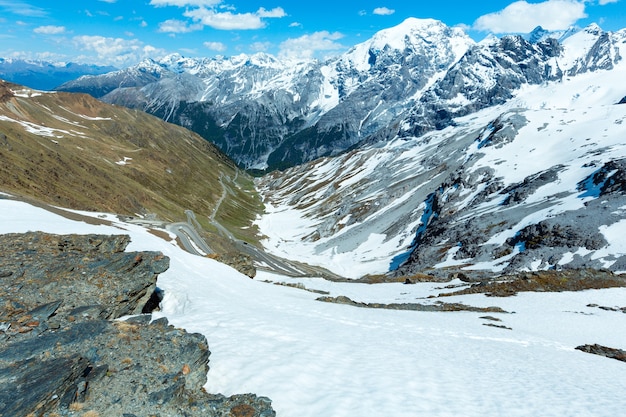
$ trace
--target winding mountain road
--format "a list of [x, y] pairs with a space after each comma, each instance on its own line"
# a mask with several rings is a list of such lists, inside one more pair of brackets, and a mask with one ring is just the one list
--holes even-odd
[[[230, 239], [237, 251], [250, 256], [253, 260], [257, 269], [276, 273], [281, 275], [293, 277], [305, 277], [318, 276], [333, 280], [342, 280], [343, 278], [328, 271], [323, 268], [300, 263], [269, 254], [261, 248], [235, 238], [232, 233], [215, 220], [215, 215], [228, 192], [227, 188], [223, 183], [223, 193], [209, 219], [214, 226], [225, 236]], [[138, 225], [149, 228], [164, 229], [174, 234], [178, 239], [184, 250], [199, 256], [216, 253], [198, 232], [203, 229], [196, 217], [192, 210], [186, 210], [187, 222], [169, 223], [159, 220], [118, 216], [119, 220], [126, 223]], [[64, 217], [93, 224], [112, 224], [111, 221], [89, 216], [43, 203], [29, 198], [14, 196], [6, 194], [0, 197], [27, 202]]]
[[[202, 256], [214, 253], [214, 252], [206, 242], [199, 234], [193, 225], [189, 220], [187, 223], [183, 222], [168, 224], [165, 228], [176, 235], [185, 249], [191, 253]], [[195, 215], [189, 210], [190, 213], [195, 221]]]

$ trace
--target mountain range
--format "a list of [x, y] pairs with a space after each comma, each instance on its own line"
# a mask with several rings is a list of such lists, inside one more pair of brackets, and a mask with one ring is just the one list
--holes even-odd
[[267, 213], [257, 221], [267, 248], [277, 254], [294, 256], [310, 263], [324, 265], [340, 275], [358, 278], [367, 274], [386, 273], [388, 277], [416, 279], [447, 279], [460, 273], [469, 279], [481, 279], [496, 274], [547, 269], [606, 268], [616, 272], [626, 271], [626, 251], [620, 231], [626, 223], [625, 147], [626, 89], [621, 82], [626, 76], [624, 60], [626, 32], [606, 33], [594, 25], [569, 36], [560, 43], [551, 37], [535, 45], [518, 36], [490, 39], [468, 51], [401, 118], [390, 141], [374, 138], [339, 156], [323, 158], [260, 178], [257, 183], [266, 201]]
[[[334, 273], [351, 278], [384, 273], [389, 279], [425, 273], [444, 280], [451, 272], [474, 276], [523, 270], [593, 267], [626, 271], [626, 258], [616, 230], [623, 225], [624, 153], [622, 145], [626, 93], [624, 88], [626, 31], [606, 32], [594, 24], [583, 29], [551, 34], [540, 27], [527, 36], [490, 37], [477, 44], [462, 31], [434, 20], [409, 19], [397, 26], [383, 31], [340, 56], [324, 61], [283, 62], [267, 54], [195, 60], [175, 55], [98, 76], [82, 76], [58, 89], [86, 92], [104, 101], [148, 112], [194, 130], [226, 152], [240, 166], [253, 170], [283, 168], [256, 179], [257, 187], [264, 199], [265, 211], [255, 222], [266, 250], [280, 256], [330, 268]], [[257, 207], [246, 218], [254, 217], [261, 209]]]
[[18, 84], [28, 86], [35, 89], [42, 90], [52, 90], [63, 83], [73, 80], [84, 75], [97, 75], [107, 73], [117, 69], [111, 66], [103, 66], [82, 64], [70, 62], [69, 63], [59, 62], [50, 62], [39, 60], [30, 60], [10, 58], [0, 58], [0, 78]]
[[625, 32], [605, 32], [594, 24], [582, 30], [551, 35], [538, 28], [527, 40], [521, 36], [491, 37], [477, 44], [458, 28], [451, 28], [436, 20], [410, 18], [395, 27], [384, 30], [340, 56], [324, 61], [287, 62], [266, 54], [197, 59], [171, 55], [159, 61], [147, 60], [132, 67], [98, 76], [85, 76], [60, 86], [58, 90], [88, 93], [107, 102], [144, 110], [164, 119], [189, 128], [217, 145], [243, 168], [264, 170], [283, 169], [324, 156], [332, 156], [365, 143], [383, 142], [396, 136], [414, 136], [451, 125], [453, 118], [507, 101], [520, 86], [558, 80], [596, 69], [609, 69], [620, 60], [619, 47], [624, 40]]

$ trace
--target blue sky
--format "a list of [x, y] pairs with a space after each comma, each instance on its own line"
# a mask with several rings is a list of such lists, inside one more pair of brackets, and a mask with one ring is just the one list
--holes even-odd
[[554, 30], [564, 29], [572, 25], [583, 27], [594, 21], [607, 31], [626, 28], [626, 0], [576, 0], [510, 1], [489, 0], [481, 2], [453, 1], [362, 0], [358, 2], [321, 0], [309, 1], [279, 0], [84, 0], [78, 1], [0, 0], [0, 57], [11, 57], [120, 66], [133, 65], [146, 57], [157, 58], [173, 52], [192, 57], [230, 56], [244, 53], [267, 52], [280, 57], [319, 58], [341, 53], [372, 36], [375, 32], [398, 24], [408, 17], [439, 19], [449, 26], [462, 26], [473, 39], [480, 40], [488, 34], [525, 33], [538, 25]]

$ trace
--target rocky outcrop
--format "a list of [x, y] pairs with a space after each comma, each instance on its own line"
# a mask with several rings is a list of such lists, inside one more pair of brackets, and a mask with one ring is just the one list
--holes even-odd
[[45, 310], [47, 315], [56, 317], [75, 316], [87, 309], [89, 316], [105, 319], [112, 319], [131, 314], [139, 314], [156, 287], [156, 276], [168, 269], [169, 259], [156, 252], [123, 252], [131, 239], [127, 236], [68, 235], [62, 236], [39, 233], [5, 234], [0, 240], [0, 274], [3, 284], [0, 290], [0, 296], [5, 302], [6, 306], [2, 314], [12, 315], [39, 309], [42, 304], [52, 303], [57, 308]]
[[620, 349], [612, 348], [596, 344], [590, 345], [588, 344], [586, 345], [577, 346], [576, 349], [584, 352], [598, 355], [614, 359], [621, 361], [626, 362], [626, 351]]
[[257, 272], [252, 258], [249, 256], [241, 253], [235, 252], [228, 252], [223, 254], [217, 254], [215, 257], [216, 260], [232, 267], [241, 273], [251, 278], [255, 277]]
[[626, 287], [626, 277], [621, 276], [605, 270], [581, 269], [580, 270], [546, 271], [519, 273], [512, 275], [500, 276], [497, 281], [492, 281], [487, 277], [480, 281], [473, 284], [469, 287], [464, 289], [439, 295], [441, 297], [482, 293], [488, 296], [501, 297], [513, 296], [520, 292], [554, 292], [575, 291], [619, 287]]
[[460, 303], [449, 303], [437, 302], [433, 304], [407, 303], [389, 303], [391, 304], [357, 302], [345, 296], [329, 297], [331, 296], [323, 296], [316, 299], [318, 301], [330, 303], [341, 304], [357, 307], [377, 309], [399, 310], [410, 311], [435, 312], [451, 312], [460, 311], [485, 312], [508, 313], [499, 307], [494, 306], [488, 307], [478, 307], [470, 306]]
[[613, 194], [626, 194], [626, 159], [615, 160], [609, 161], [593, 173], [578, 184], [578, 189], [583, 192], [582, 197], [592, 196], [593, 197], [598, 197]]
[[[120, 416], [275, 416], [269, 400], [249, 394], [230, 397], [208, 394], [201, 388], [207, 381], [209, 351], [205, 337], [175, 328], [164, 318], [153, 321], [146, 305], [154, 304], [157, 275], [168, 268], [170, 259], [157, 252], [123, 252], [130, 240], [128, 236], [70, 235], [62, 236], [39, 233], [0, 235], [0, 383], [0, 416], [64, 416], [81, 415]], [[112, 321], [128, 314], [135, 315], [125, 321]]]
[[506, 240], [506, 244], [510, 246], [523, 245], [525, 249], [537, 249], [543, 247], [561, 247], [576, 248], [583, 247], [590, 250], [597, 250], [606, 245], [606, 241], [599, 232], [594, 234], [588, 233], [583, 233], [578, 229], [572, 225], [565, 225], [557, 223], [552, 223], [546, 220], [523, 228], [515, 237]]

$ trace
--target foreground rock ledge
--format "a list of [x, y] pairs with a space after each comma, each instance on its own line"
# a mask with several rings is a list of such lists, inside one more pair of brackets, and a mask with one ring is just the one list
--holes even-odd
[[[130, 240], [129, 236], [73, 235], [60, 236], [36, 232], [32, 233], [0, 235], [0, 417], [37, 416], [122, 416], [126, 417], [171, 416], [275, 417], [269, 399], [249, 394], [228, 397], [206, 393], [202, 388], [207, 379], [209, 353], [206, 337], [169, 326], [165, 317], [152, 322], [144, 307], [156, 289], [156, 277], [168, 268], [170, 259], [157, 252], [123, 252]], [[128, 314], [138, 315], [126, 321], [112, 321]]]

